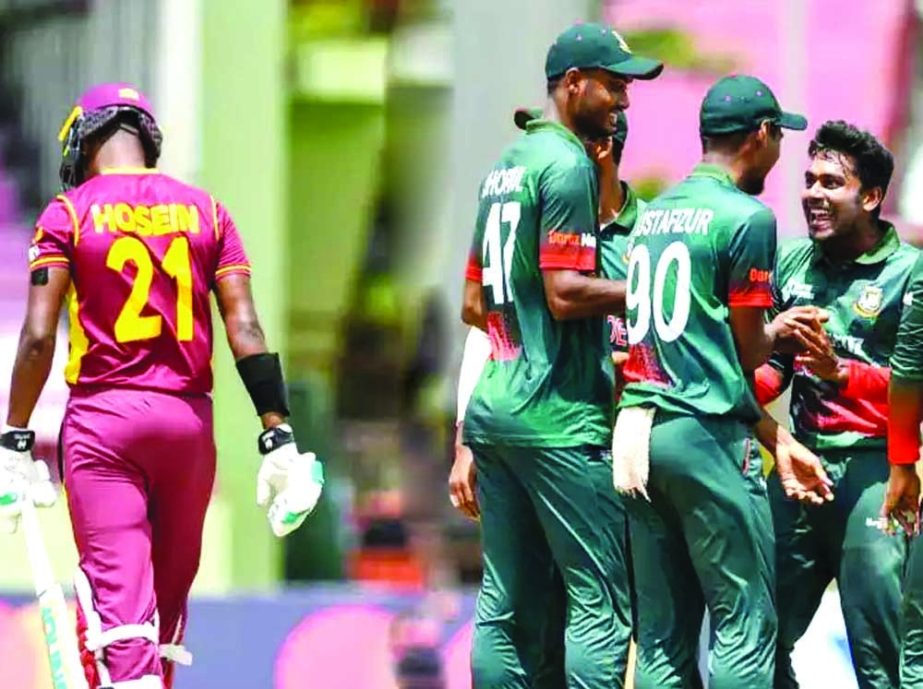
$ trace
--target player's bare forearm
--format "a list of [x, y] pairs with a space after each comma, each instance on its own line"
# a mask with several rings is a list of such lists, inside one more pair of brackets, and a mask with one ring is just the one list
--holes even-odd
[[552, 315], [557, 320], [565, 320], [603, 316], [624, 313], [625, 305], [626, 283], [622, 281], [616, 281], [588, 276], [574, 270], [544, 270], [542, 273], [547, 304]]
[[[786, 442], [793, 439], [788, 429], [778, 424], [765, 408], [761, 406], [760, 411], [761, 417], [754, 427], [754, 433], [757, 439], [770, 453], [774, 455], [779, 442]], [[760, 374], [764, 369], [768, 369], [777, 375], [781, 375], [767, 365], [760, 367], [757, 371], [746, 374], [747, 380], [750, 386], [761, 405], [766, 403], [760, 397], [758, 390], [760, 386]]]
[[736, 343], [739, 359], [742, 369], [746, 372], [752, 372], [768, 360], [771, 355], [775, 338], [764, 318], [765, 309], [760, 307], [730, 307], [729, 312], [729, 324]]
[[484, 299], [481, 284], [472, 280], [466, 280], [464, 288], [462, 312], [461, 316], [464, 323], [471, 326], [476, 327], [487, 333], [487, 311], [484, 303]]
[[233, 317], [225, 320], [226, 331], [229, 345], [236, 361], [255, 354], [264, 353], [268, 351], [263, 332], [255, 313], [249, 314], [237, 314]]
[[264, 414], [260, 416], [261, 423], [264, 430], [278, 426], [288, 422], [285, 416], [277, 412], [269, 412], [271, 413]]
[[790, 432], [772, 419], [765, 410], [761, 410], [761, 417], [754, 428], [755, 434], [760, 442], [775, 458], [775, 468], [786, 497], [811, 505], [819, 505], [833, 499], [832, 483], [817, 456], [793, 437]]
[[11, 380], [9, 408], [6, 423], [11, 426], [22, 428], [27, 427], [50, 372], [54, 354], [57, 327], [62, 302], [70, 281], [68, 270], [52, 268], [30, 287], [26, 315], [21, 332]]
[[761, 417], [754, 427], [754, 432], [758, 440], [771, 454], [775, 454], [779, 441], [785, 442], [793, 440], [793, 438], [788, 430], [778, 424], [768, 413], [765, 409], [761, 409]]
[[23, 329], [21, 334], [12, 376], [7, 424], [19, 428], [27, 427], [33, 411], [37, 403], [49, 375], [52, 363], [55, 345], [54, 332], [48, 336], [38, 336]]
[[219, 310], [225, 326], [229, 346], [236, 361], [251, 355], [266, 353], [268, 349], [265, 341], [265, 337], [260, 325], [252, 295], [249, 276], [241, 274], [228, 276], [218, 282], [215, 290]]
[[[229, 346], [236, 362], [255, 355], [268, 354], [268, 349], [264, 334], [260, 326], [252, 293], [249, 276], [242, 274], [234, 274], [226, 277], [219, 281], [215, 289], [217, 304], [225, 326]], [[286, 416], [279, 411], [269, 411], [259, 415], [264, 430], [286, 423]]]

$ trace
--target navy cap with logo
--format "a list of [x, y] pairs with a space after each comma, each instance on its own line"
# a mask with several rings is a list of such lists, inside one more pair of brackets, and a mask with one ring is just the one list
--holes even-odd
[[776, 98], [768, 86], [756, 77], [745, 75], [734, 75], [720, 79], [708, 91], [702, 103], [700, 111], [700, 133], [704, 135], [719, 135], [740, 132], [752, 131], [759, 128], [763, 121], [769, 121], [780, 127], [795, 130], [804, 130], [807, 126], [807, 118], [798, 114], [783, 111]]
[[550, 80], [559, 77], [572, 68], [585, 69], [599, 68], [616, 74], [644, 80], [654, 79], [663, 71], [663, 64], [655, 60], [634, 55], [625, 40], [608, 25], [596, 23], [579, 23], [569, 28], [559, 35], [547, 54], [545, 70], [546, 78]]
[[[534, 120], [543, 118], [543, 110], [536, 107], [534, 108], [517, 108], [514, 112], [514, 123], [520, 129], [525, 130], [528, 123]], [[620, 110], [617, 116], [615, 131], [612, 136], [614, 140], [624, 146], [627, 139], [628, 131], [628, 123], [626, 113]]]

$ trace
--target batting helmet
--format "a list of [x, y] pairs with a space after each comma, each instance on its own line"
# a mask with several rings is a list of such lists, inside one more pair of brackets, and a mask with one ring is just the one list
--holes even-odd
[[82, 94], [59, 132], [59, 140], [64, 144], [59, 175], [63, 187], [66, 191], [84, 182], [86, 160], [83, 145], [88, 138], [101, 132], [114, 123], [127, 126], [138, 133], [145, 151], [146, 165], [153, 168], [160, 156], [162, 135], [154, 117], [153, 110], [147, 98], [135, 87], [126, 83], [109, 83], [93, 86]]

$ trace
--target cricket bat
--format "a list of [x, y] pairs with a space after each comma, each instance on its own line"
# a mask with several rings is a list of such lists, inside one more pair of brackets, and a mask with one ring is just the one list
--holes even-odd
[[80, 660], [73, 622], [69, 617], [62, 586], [55, 578], [50, 563], [35, 508], [31, 500], [24, 500], [21, 522], [40, 612], [43, 631], [51, 673], [51, 686], [55, 689], [89, 689]]

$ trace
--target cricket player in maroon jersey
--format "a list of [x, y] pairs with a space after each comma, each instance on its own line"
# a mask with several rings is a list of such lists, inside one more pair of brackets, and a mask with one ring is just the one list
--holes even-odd
[[199, 564], [203, 523], [214, 480], [216, 452], [213, 440], [210, 293], [215, 294], [237, 367], [265, 429], [258, 442], [263, 461], [258, 476], [258, 503], [269, 507], [269, 522], [278, 537], [297, 527], [315, 507], [324, 478], [313, 453], [299, 454], [287, 416], [285, 388], [278, 354], [268, 353], [251, 295], [249, 262], [229, 212], [208, 193], [161, 174], [155, 168], [162, 138], [147, 99], [129, 84], [105, 84], [86, 91], [62, 129], [63, 159], [60, 174], [64, 189], [39, 216], [30, 252], [31, 283], [27, 310], [11, 384], [10, 407], [0, 440], [0, 521], [7, 531], [14, 531], [23, 499], [47, 505], [47, 478], [32, 464], [30, 417], [49, 373], [60, 309], [66, 299], [70, 326], [70, 350], [65, 375], [71, 389], [62, 430], [63, 476], [80, 561], [76, 581], [81, 652], [91, 689], [161, 689], [172, 686], [173, 663], [190, 660], [182, 646], [188, 594]]

